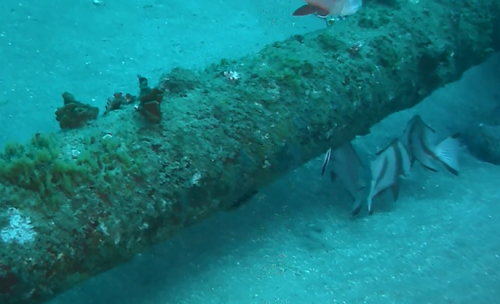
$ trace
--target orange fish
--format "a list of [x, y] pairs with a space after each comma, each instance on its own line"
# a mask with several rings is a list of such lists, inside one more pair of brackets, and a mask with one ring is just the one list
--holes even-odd
[[295, 16], [303, 16], [312, 14], [316, 14], [321, 17], [331, 16], [334, 17], [340, 17], [354, 14], [361, 8], [362, 4], [362, 0], [304, 0], [307, 4], [302, 6], [296, 10], [293, 14]]

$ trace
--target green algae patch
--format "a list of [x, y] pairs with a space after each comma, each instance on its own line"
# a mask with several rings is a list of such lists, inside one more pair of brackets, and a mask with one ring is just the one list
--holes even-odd
[[109, 188], [113, 188], [118, 182], [114, 176], [121, 176], [125, 174], [141, 175], [140, 165], [134, 160], [134, 156], [130, 153], [120, 140], [112, 137], [106, 138], [91, 136], [85, 139], [86, 144], [78, 149], [69, 149], [60, 144], [58, 137], [52, 134], [36, 134], [27, 144], [8, 143], [0, 157], [0, 182], [15, 187], [18, 196], [25, 196], [28, 192], [34, 195], [36, 204], [31, 201], [27, 207], [27, 202], [20, 200], [13, 200], [10, 205], [15, 208], [32, 207], [45, 213], [56, 210], [82, 187], [87, 187], [103, 192]]
[[[31, 140], [28, 144], [23, 145], [16, 143], [9, 143], [5, 146], [5, 150], [0, 156], [0, 181], [10, 184], [22, 190], [38, 193], [40, 200], [45, 199], [51, 204], [55, 203], [62, 192], [71, 193], [72, 190], [70, 185], [77, 182], [83, 182], [82, 177], [81, 168], [77, 165], [61, 159], [59, 157], [61, 150], [54, 136], [37, 134]], [[12, 207], [18, 207], [24, 202], [20, 201]]]

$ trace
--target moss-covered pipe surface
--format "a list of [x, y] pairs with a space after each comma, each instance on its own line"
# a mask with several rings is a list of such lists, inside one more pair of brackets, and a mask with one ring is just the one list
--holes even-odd
[[[407, 1], [396, 8], [369, 3], [356, 15], [321, 31], [275, 43], [266, 47], [259, 53], [232, 61], [224, 60], [199, 72], [177, 69], [163, 76], [162, 86], [167, 90], [161, 105], [163, 117], [160, 125], [149, 125], [129, 106], [100, 117], [92, 124], [79, 129], [48, 135], [36, 134], [28, 144], [8, 144], [0, 158], [0, 304], [40, 303], [53, 297], [92, 276], [128, 260], [151, 245], [169, 238], [172, 234], [221, 210], [232, 208], [259, 187], [266, 185], [322, 153], [329, 147], [336, 147], [358, 135], [366, 134], [371, 126], [392, 113], [415, 105], [437, 88], [460, 77], [466, 69], [481, 62], [499, 46], [499, 0], [454, 1], [450, 0], [432, 1]], [[224, 71], [237, 71], [241, 77], [237, 82], [224, 76]], [[102, 136], [109, 131], [113, 136]]]

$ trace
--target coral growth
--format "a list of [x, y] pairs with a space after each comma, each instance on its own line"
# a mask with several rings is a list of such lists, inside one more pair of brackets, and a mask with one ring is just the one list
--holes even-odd
[[121, 105], [126, 103], [126, 101], [121, 92], [117, 93], [115, 93], [112, 98], [108, 98], [106, 106], [106, 112], [108, 112], [114, 110], [119, 109]]
[[90, 120], [96, 119], [99, 113], [99, 109], [90, 105], [82, 103], [76, 100], [73, 95], [65, 91], [62, 95], [64, 103], [63, 106], [58, 108], [55, 113], [56, 119], [59, 123], [61, 129], [67, 129], [76, 128], [80, 127], [84, 125]]
[[115, 93], [114, 93], [113, 97], [108, 98], [106, 106], [106, 110], [105, 114], [111, 111], [119, 109], [123, 105], [129, 104], [134, 102], [138, 99], [136, 97], [128, 93], [124, 96], [123, 97], [123, 93], [119, 92]]
[[147, 78], [144, 77], [140, 75], [137, 75], [139, 83], [139, 89], [140, 87], [139, 96], [149, 95], [148, 94], [150, 93], [151, 89], [149, 86]]
[[163, 98], [163, 91], [157, 88], [150, 89], [146, 78], [138, 75], [140, 91], [140, 95], [138, 99], [140, 103], [136, 108], [138, 112], [142, 115], [149, 121], [153, 123], [159, 123], [162, 119], [160, 105]]

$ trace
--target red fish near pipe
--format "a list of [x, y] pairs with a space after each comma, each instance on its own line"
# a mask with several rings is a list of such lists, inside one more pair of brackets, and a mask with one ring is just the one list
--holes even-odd
[[316, 14], [321, 17], [331, 16], [334, 17], [341, 17], [351, 15], [357, 12], [361, 8], [362, 4], [362, 0], [304, 0], [307, 4], [302, 6], [296, 10], [293, 14], [295, 16], [303, 16], [312, 14]]

